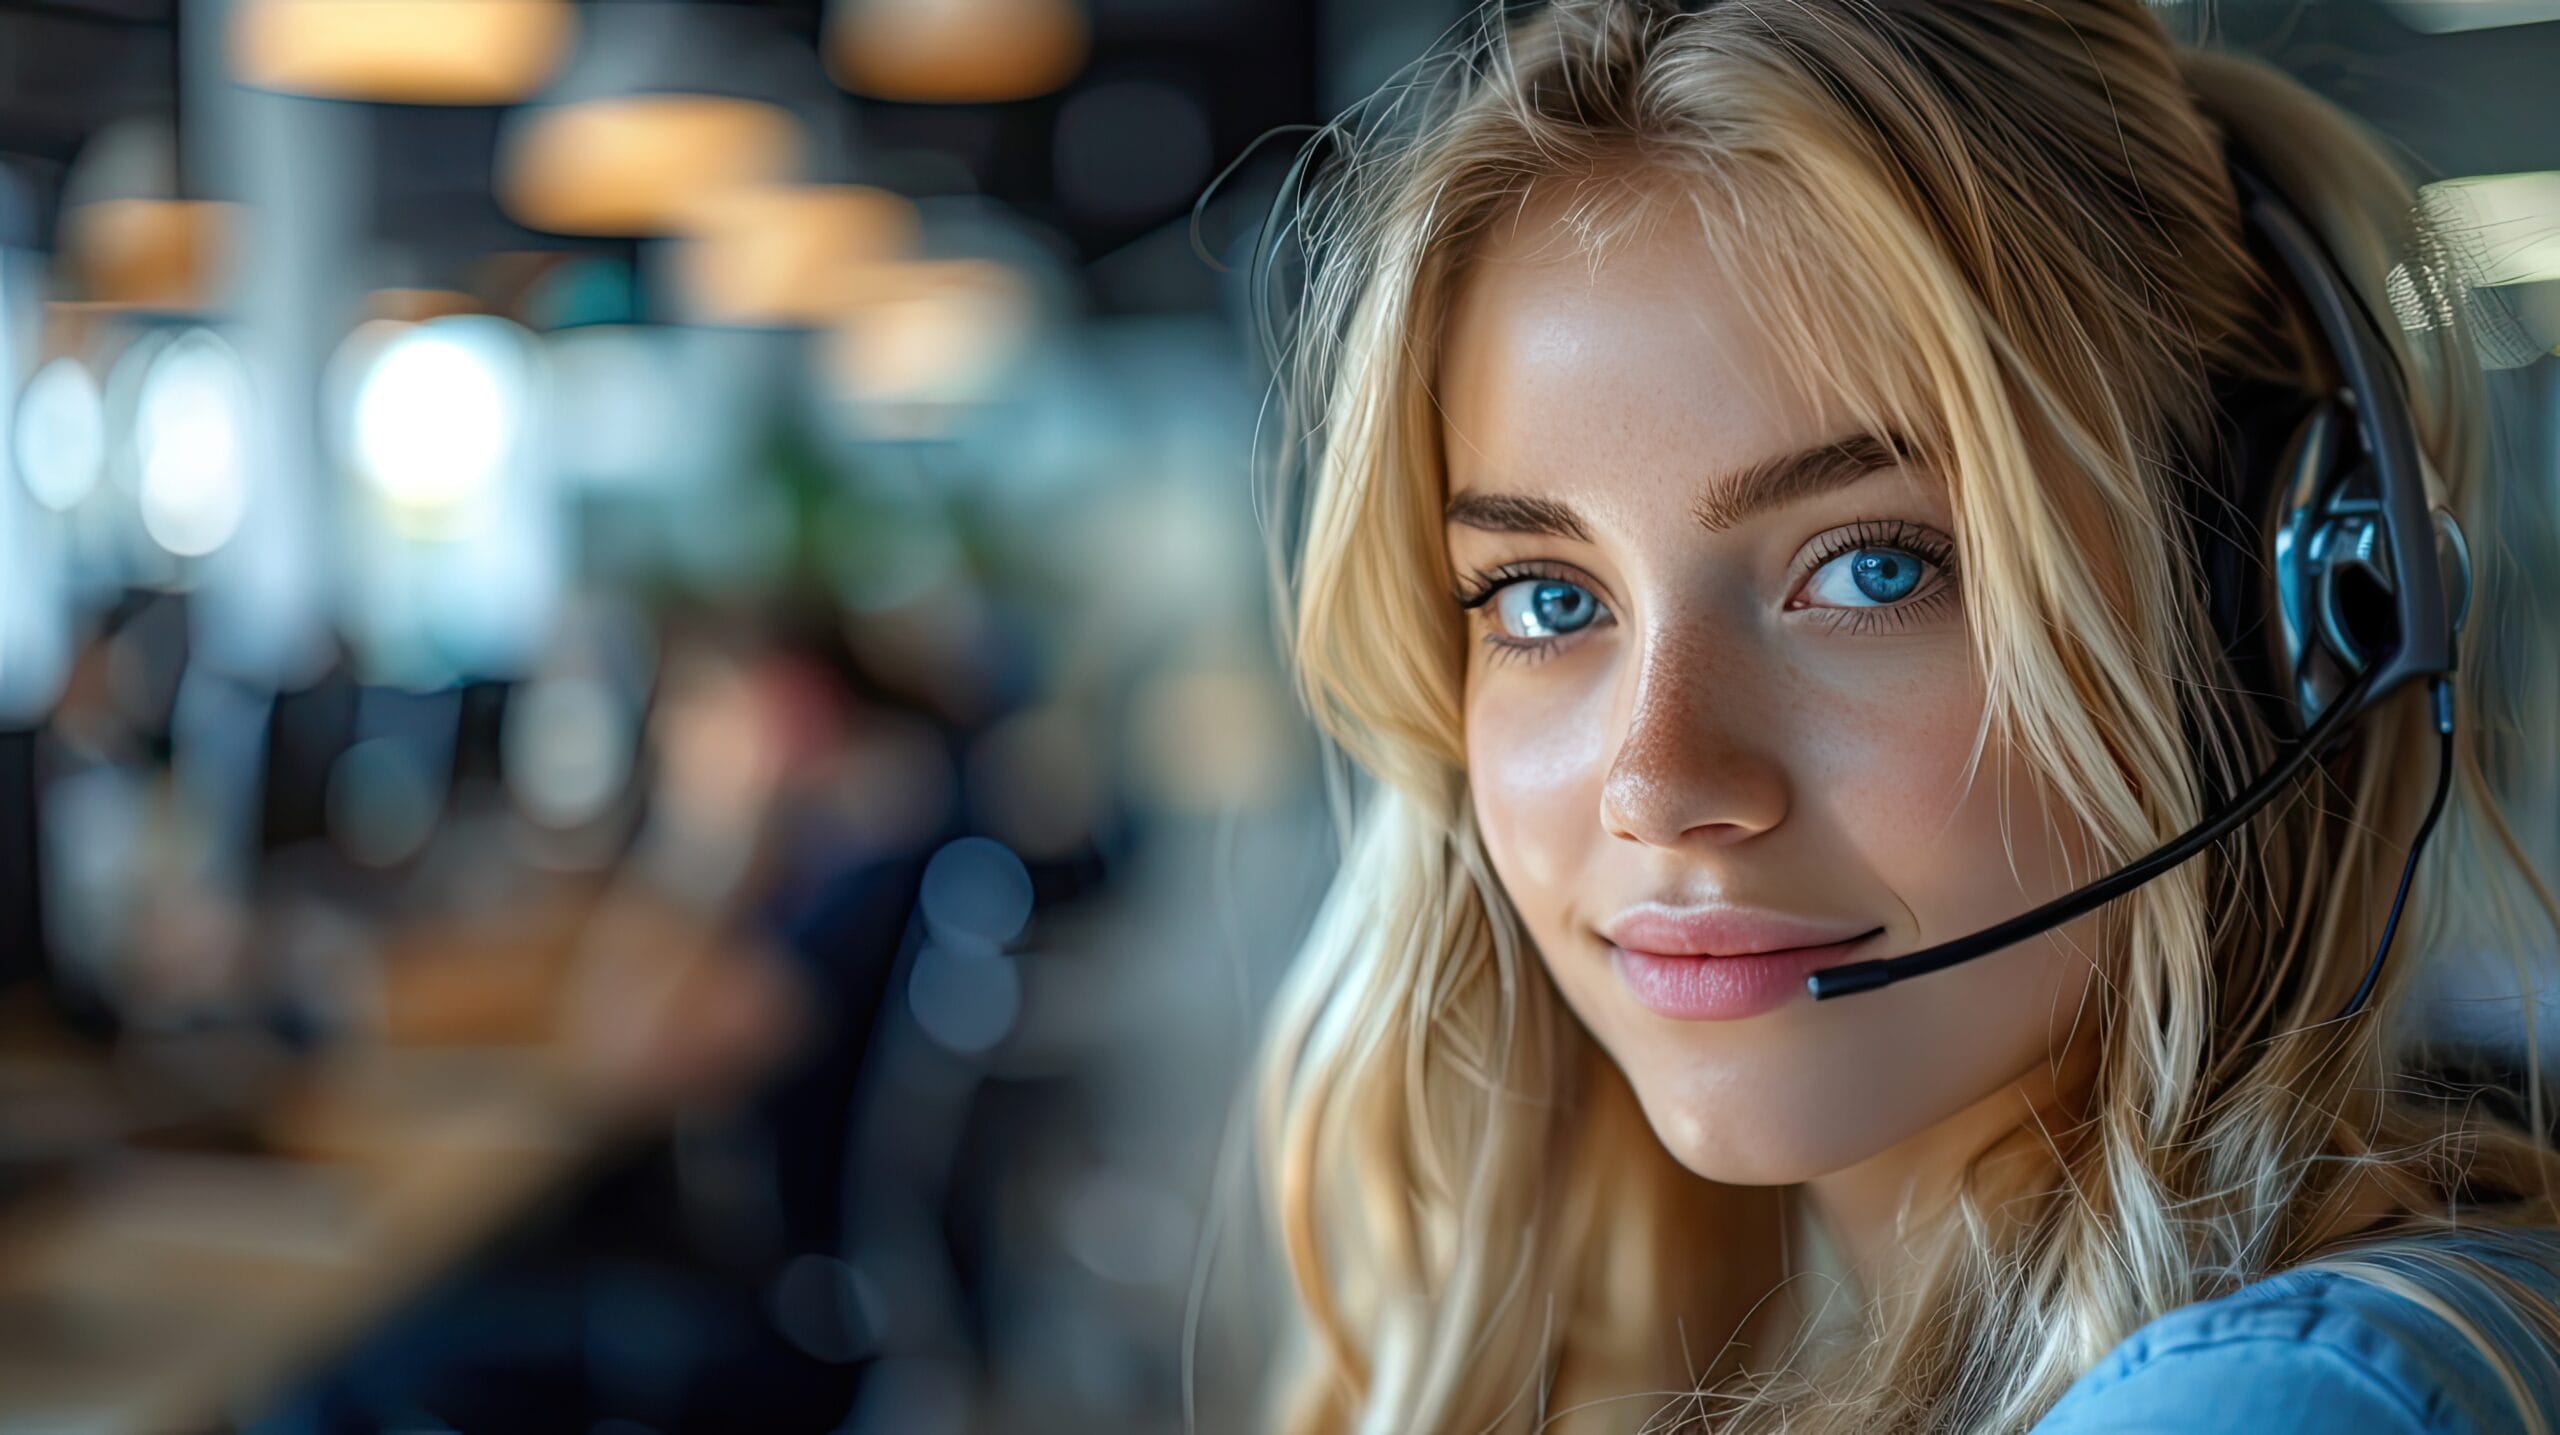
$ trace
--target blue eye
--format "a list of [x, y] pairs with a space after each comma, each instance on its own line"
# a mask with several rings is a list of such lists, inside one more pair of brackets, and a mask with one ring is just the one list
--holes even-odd
[[1915, 554], [1899, 548], [1876, 546], [1851, 549], [1824, 563], [1808, 582], [1807, 595], [1823, 605], [1850, 608], [1888, 605], [1903, 600], [1918, 589], [1932, 564]]
[[1600, 612], [1596, 598], [1580, 585], [1552, 579], [1529, 579], [1507, 584], [1492, 598], [1496, 619], [1505, 634], [1515, 639], [1534, 640], [1562, 636], [1586, 627]]

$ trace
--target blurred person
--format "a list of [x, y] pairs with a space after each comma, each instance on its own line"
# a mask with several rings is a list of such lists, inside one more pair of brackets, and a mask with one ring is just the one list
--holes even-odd
[[2404, 686], [2236, 834], [2084, 914], [1928, 976], [1817, 1004], [1809, 975], [1975, 934], [2171, 845], [2273, 764], [2285, 738], [2211, 614], [2202, 532], [2275, 457], [2241, 438], [2269, 411], [2290, 422], [2341, 385], [2316, 318], [2249, 241], [2232, 152], [2254, 158], [2376, 312], [2414, 419], [2428, 500], [2505, 543], [2489, 473], [2485, 388], [2458, 322], [2407, 333], [2381, 293], [2414, 196], [2376, 142], [2328, 103], [2256, 61], [2177, 48], [2134, 0], [1559, 4], [1434, 61], [1318, 140], [1350, 154], [1307, 180], [1289, 431], [1309, 486], [1284, 594], [1301, 691], [1331, 741], [1371, 779], [1346, 815], [1344, 863], [1275, 1007], [1259, 1079], [1261, 1153], [1304, 1337], [1275, 1384], [1273, 1428], [1293, 1432], [1611, 1430], [2523, 1430], [2560, 1425], [2558, 1157], [2541, 1125], [2466, 1088], [2431, 1096], [2404, 951], [2363, 1001], [2400, 874], [2446, 762], [2459, 795], [2412, 920], [2502, 913], [2519, 963], [2550, 892], [2499, 812], [2504, 756], [2474, 699], [2540, 646], [2482, 643], [2499, 612], [2463, 626], [2457, 721]]

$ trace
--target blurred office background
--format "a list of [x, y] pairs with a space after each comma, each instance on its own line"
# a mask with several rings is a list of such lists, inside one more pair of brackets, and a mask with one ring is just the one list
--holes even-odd
[[[1313, 744], [1277, 665], [1250, 466], [1268, 387], [1246, 273], [1301, 127], [1341, 112], [1464, 16], [1452, 0], [0, 0], [0, 1431], [1243, 1432], [1280, 1316], [1269, 1257], [1251, 1239], [1233, 1105], [1264, 999], [1335, 858]], [[2164, 5], [2171, 25], [2277, 58], [2408, 145], [2475, 246], [2451, 277], [2411, 281], [2403, 319], [2459, 302], [2480, 318], [2531, 485], [2559, 478], [2560, 4], [2537, 0]]]

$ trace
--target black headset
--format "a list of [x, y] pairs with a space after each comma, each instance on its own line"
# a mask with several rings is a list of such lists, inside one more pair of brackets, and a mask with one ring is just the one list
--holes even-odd
[[[2246, 228], [2262, 260], [2289, 280], [2325, 339], [2341, 388], [2305, 404], [2299, 391], [2261, 387], [2220, 391], [2221, 416], [2236, 430], [2228, 469], [2241, 491], [2190, 505], [2214, 623], [2243, 685], [2252, 689], [2283, 745], [2269, 769], [2187, 832], [2114, 873], [1983, 931], [1900, 956], [1856, 962], [1812, 973], [1807, 984], [1817, 1000], [1863, 991], [1970, 961], [2067, 922], [2167, 872], [2225, 836], [2279, 795], [2311, 761], [2335, 747], [2353, 722], [2403, 686], [2422, 680], [2430, 687], [2439, 751], [2438, 783], [2428, 811], [2410, 846], [2379, 945], [2358, 989], [2333, 1022], [2361, 1011], [2382, 969], [2420, 853], [2444, 806], [2453, 771], [2451, 674], [2472, 588], [2467, 544], [2453, 515], [2430, 505], [2413, 424], [2396, 362], [2371, 311], [2359, 300], [2307, 224], [2242, 155], [2228, 157]], [[2247, 529], [2236, 535], [2207, 516], [2214, 508], [2243, 518]]]

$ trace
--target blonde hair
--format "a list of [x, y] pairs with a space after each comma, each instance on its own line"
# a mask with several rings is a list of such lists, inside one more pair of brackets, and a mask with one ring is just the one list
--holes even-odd
[[[2497, 544], [2478, 543], [2483, 592], [2465, 638], [2455, 792], [2370, 1016], [2327, 1024], [2361, 977], [2435, 768], [2434, 737], [2414, 693], [2367, 718], [2348, 747], [2226, 844], [2104, 909], [2097, 1065], [2085, 1122], [2010, 1135], [1971, 1165], [1952, 1218], [1912, 1237], [1923, 1275], [1911, 1300], [1860, 1304], [1851, 1332], [1745, 1377], [1739, 1337], [1811, 1331], [1819, 1292], [1787, 1268], [1785, 1194], [1700, 1180], [1661, 1149], [1620, 1073], [1558, 998], [1489, 866], [1470, 811], [1460, 711], [1466, 652], [1442, 544], [1433, 351], [1477, 237], [1543, 186], [1567, 187], [1567, 226], [1598, 256], [1642, 224], [1697, 223], [1801, 383], [1949, 478], [1973, 651], [1989, 694], [1977, 750], [2024, 753], [2089, 829], [2103, 869], [2158, 846], [2259, 770], [2275, 739], [2235, 690], [2186, 533], [2182, 472], [2229, 491], [2215, 387], [2245, 381], [2312, 391], [2326, 381], [2316, 334], [2245, 248], [2223, 146], [2243, 140], [2380, 313], [2392, 264], [2428, 262], [2406, 175], [2347, 117], [2264, 65], [2175, 46], [2134, 0], [1734, 0], [1714, 5], [1567, 3], [1447, 48], [1314, 140], [1294, 222], [1305, 282], [1277, 334], [1289, 406], [1275, 465], [1274, 564], [1300, 694], [1332, 750], [1342, 866], [1274, 1006], [1256, 1078], [1256, 1136], [1271, 1217], [1305, 1318], [1270, 1417], [1285, 1432], [1499, 1432], [1709, 1419], [1720, 1430], [2018, 1429], [2147, 1319], [2332, 1250], [2358, 1192], [2381, 1191], [2403, 1230], [2554, 1219], [2555, 1159], [2533, 1085], [2532, 1129], [2425, 1093], [2398, 995], [2450, 909], [2493, 913], [2521, 963], [2520, 910], [2560, 911], [2499, 813], [2497, 788], [2525, 775], [2480, 717], [2518, 673], [2476, 660], [2502, 621]], [[2438, 495], [2476, 535], [2497, 535], [2480, 376], [2456, 315], [2393, 339]]]

